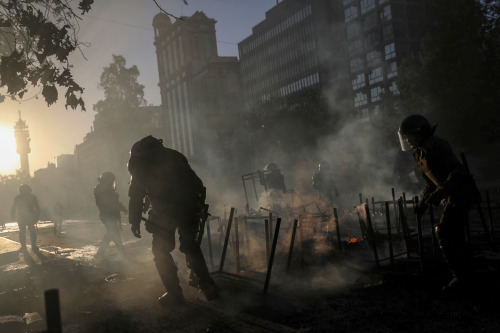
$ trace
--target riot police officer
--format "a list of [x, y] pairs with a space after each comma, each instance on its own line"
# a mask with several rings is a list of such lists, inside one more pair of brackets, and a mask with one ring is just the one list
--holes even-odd
[[136, 237], [141, 238], [140, 224], [143, 212], [150, 210], [146, 224], [146, 230], [153, 234], [152, 249], [157, 270], [167, 292], [158, 299], [160, 305], [166, 307], [175, 306], [185, 302], [177, 273], [177, 267], [171, 254], [175, 247], [175, 231], [178, 230], [180, 246], [178, 250], [185, 255], [188, 266], [194, 273], [198, 280], [198, 286], [209, 301], [218, 297], [216, 286], [210, 275], [199, 244], [196, 240], [200, 218], [206, 195], [206, 190], [201, 180], [191, 168], [185, 156], [181, 153], [163, 146], [162, 140], [149, 135], [134, 144], [131, 149], [128, 169], [131, 174], [131, 180], [129, 190], [129, 220], [132, 232]]
[[275, 163], [268, 163], [264, 168], [265, 172], [260, 175], [260, 183], [266, 187], [266, 191], [275, 191], [279, 192], [284, 193], [286, 192], [286, 188], [284, 180], [284, 176], [278, 168]]
[[99, 216], [106, 229], [106, 231], [95, 256], [96, 259], [101, 259], [110, 242], [113, 241], [117, 250], [123, 254], [123, 246], [121, 238], [121, 212], [127, 213], [128, 212], [124, 205], [119, 200], [119, 195], [116, 191], [116, 187], [115, 183], [116, 177], [112, 172], [107, 171], [102, 173], [98, 179], [98, 183], [94, 189], [95, 201], [100, 213]]
[[465, 234], [465, 226], [468, 220], [469, 209], [474, 199], [470, 194], [473, 193], [471, 180], [463, 166], [455, 156], [450, 145], [446, 140], [434, 135], [435, 130], [437, 125], [431, 126], [428, 120], [422, 115], [416, 114], [409, 116], [402, 120], [398, 133], [402, 150], [404, 151], [413, 150], [413, 156], [425, 183], [423, 192], [415, 209], [415, 214], [423, 214], [429, 205], [438, 205], [443, 201], [444, 207], [439, 222], [435, 227], [436, 236], [442, 253], [452, 274], [453, 278], [448, 285], [443, 287], [444, 294], [458, 290], [460, 286], [463, 286], [469, 274], [468, 257]]
[[31, 187], [27, 184], [22, 184], [19, 188], [19, 194], [14, 199], [13, 205], [11, 208], [11, 215], [13, 219], [17, 219], [19, 230], [19, 239], [21, 246], [21, 251], [26, 251], [26, 228], [29, 229], [32, 251], [36, 252], [40, 251], [37, 245], [37, 231], [35, 227], [40, 215], [40, 208], [37, 197], [33, 195]]
[[318, 170], [312, 178], [312, 184], [313, 188], [317, 190], [319, 194], [319, 198], [323, 200], [327, 200], [327, 204], [333, 204], [335, 198], [339, 196], [339, 192], [334, 179], [332, 169], [329, 162], [324, 160], [318, 164]]

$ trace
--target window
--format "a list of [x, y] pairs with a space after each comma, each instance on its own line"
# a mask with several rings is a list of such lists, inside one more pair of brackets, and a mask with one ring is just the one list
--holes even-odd
[[380, 32], [377, 28], [377, 30], [372, 30], [372, 31], [367, 33], [366, 35], [367, 45], [372, 48], [379, 45], [380, 43]]
[[370, 52], [369, 52], [366, 57], [367, 57], [367, 66], [373, 66], [379, 64], [381, 61], [381, 52], [375, 50]]
[[352, 20], [358, 16], [358, 9], [356, 6], [352, 6], [344, 10], [345, 17], [345, 21], [346, 23]]
[[372, 9], [375, 8], [375, 0], [361, 0], [360, 4], [361, 6], [361, 13], [363, 14]]
[[388, 25], [383, 27], [382, 32], [383, 36], [383, 40], [385, 41], [389, 41], [393, 39], [394, 37], [393, 27], [392, 24], [390, 24]]
[[385, 46], [385, 60], [388, 60], [393, 58], [396, 57], [395, 46], [394, 42]]
[[348, 40], [352, 39], [360, 35], [361, 33], [360, 25], [356, 22], [354, 22], [346, 27], [346, 36]]
[[395, 62], [393, 62], [389, 64], [388, 69], [387, 78], [390, 79], [399, 75], [398, 74], [397, 63]]
[[365, 75], [366, 74], [362, 73], [357, 75], [356, 79], [352, 80], [353, 91], [358, 89], [366, 86]]
[[359, 71], [363, 69], [363, 60], [359, 57], [352, 59], [350, 62], [351, 73], [354, 73]]
[[343, 5], [346, 6], [350, 4], [355, 2], [355, 0], [343, 0]]
[[361, 39], [355, 39], [348, 47], [348, 51], [349, 55], [353, 55], [361, 51], [363, 45]]
[[381, 22], [383, 23], [387, 22], [392, 19], [392, 16], [391, 9], [390, 5], [386, 5], [382, 10], [380, 14]]
[[356, 107], [360, 106], [368, 104], [367, 103], [367, 96], [366, 94], [362, 92], [358, 92], [355, 96], [354, 98], [354, 102], [355, 106]]
[[377, 25], [377, 22], [376, 13], [372, 13], [365, 18], [363, 24], [363, 28], [365, 32], [369, 31]]
[[380, 100], [380, 95], [383, 91], [383, 88], [379, 86], [372, 88], [370, 91], [371, 98], [371, 102], [376, 102]]
[[371, 85], [375, 83], [379, 82], [383, 80], [383, 71], [382, 67], [374, 68], [368, 76], [369, 78], [369, 84]]

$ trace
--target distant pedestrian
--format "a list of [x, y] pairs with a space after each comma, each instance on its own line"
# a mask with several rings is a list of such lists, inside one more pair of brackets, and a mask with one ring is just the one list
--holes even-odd
[[119, 195], [116, 191], [115, 180], [116, 180], [115, 175], [111, 172], [104, 172], [98, 179], [98, 183], [94, 189], [94, 193], [96, 204], [100, 212], [99, 216], [106, 229], [106, 232], [102, 241], [94, 258], [98, 260], [102, 258], [111, 241], [113, 241], [117, 250], [123, 254], [123, 246], [121, 236], [121, 212], [128, 213], [127, 209], [125, 207], [119, 200]]
[[62, 230], [63, 214], [64, 208], [60, 201], [58, 201], [53, 205], [52, 212], [52, 220], [54, 224], [54, 235], [60, 234]]
[[11, 215], [13, 219], [16, 219], [19, 227], [19, 239], [21, 246], [21, 251], [27, 251], [26, 242], [26, 227], [29, 230], [31, 243], [32, 251], [36, 252], [40, 251], [37, 245], [37, 236], [36, 223], [38, 222], [40, 214], [40, 208], [37, 197], [32, 194], [32, 190], [30, 186], [26, 184], [22, 184], [19, 188], [19, 194], [14, 199], [13, 205], [11, 208]]

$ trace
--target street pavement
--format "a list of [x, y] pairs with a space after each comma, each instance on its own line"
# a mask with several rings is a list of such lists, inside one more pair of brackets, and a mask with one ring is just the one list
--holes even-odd
[[28, 313], [37, 313], [45, 319], [44, 291], [52, 289], [59, 291], [63, 332], [293, 332], [297, 331], [281, 323], [272, 322], [249, 314], [246, 309], [251, 308], [254, 313], [261, 304], [279, 301], [271, 297], [264, 297], [260, 289], [251, 286], [232, 288], [230, 280], [217, 281], [221, 291], [220, 299], [209, 303], [195, 288], [188, 286], [189, 272], [185, 264], [183, 255], [176, 250], [172, 253], [179, 267], [178, 272], [187, 302], [185, 306], [167, 310], [160, 308], [156, 300], [164, 291], [155, 269], [151, 249], [151, 236], [143, 229], [143, 239], [134, 238], [126, 225], [122, 234], [127, 257], [121, 257], [112, 244], [103, 260], [97, 262], [93, 257], [104, 234], [104, 226], [97, 220], [67, 220], [63, 222], [62, 233], [54, 234], [52, 223], [38, 223], [38, 244], [41, 252], [35, 253], [28, 244], [28, 251], [20, 252], [17, 224], [8, 222], [5, 229], [0, 232], [0, 333], [7, 327], [16, 327], [23, 331], [19, 326], [9, 326], [9, 320], [18, 320]]

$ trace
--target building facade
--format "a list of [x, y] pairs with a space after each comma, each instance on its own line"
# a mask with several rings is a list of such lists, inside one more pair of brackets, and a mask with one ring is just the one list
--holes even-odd
[[347, 44], [347, 55], [349, 59], [349, 67], [354, 106], [356, 110], [362, 119], [367, 119], [372, 115], [377, 114], [380, 108], [381, 96], [383, 92], [399, 95], [399, 91], [396, 82], [398, 75], [398, 67], [402, 59], [418, 52], [420, 41], [426, 33], [431, 23], [431, 13], [427, 0], [342, 0]]
[[207, 17], [204, 13], [198, 11], [190, 17], [185, 17], [172, 23], [169, 17], [162, 13], [156, 15], [153, 20], [159, 75], [159, 84], [166, 129], [164, 140], [166, 145], [181, 152], [190, 157], [198, 155], [208, 143], [208, 139], [230, 129], [237, 124], [237, 120], [241, 112], [242, 98], [239, 67], [239, 63], [236, 57], [218, 57], [215, 29], [215, 20]]
[[240, 58], [246, 111], [271, 97], [283, 97], [305, 88], [312, 87], [318, 87], [334, 94], [334, 98], [343, 98], [346, 93], [338, 93], [345, 88], [345, 84], [338, 84], [347, 80], [343, 24], [343, 14], [340, 1], [308, 0], [284, 0], [266, 12], [266, 18], [252, 29], [252, 34], [238, 44]]

